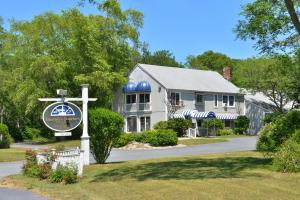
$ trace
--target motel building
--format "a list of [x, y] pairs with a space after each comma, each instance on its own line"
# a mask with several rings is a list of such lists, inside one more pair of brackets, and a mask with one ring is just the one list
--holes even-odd
[[[217, 118], [223, 120], [225, 128], [234, 128], [234, 120], [241, 115], [251, 115], [251, 111], [246, 110], [247, 107], [245, 99], [245, 95], [242, 90], [229, 81], [230, 77], [230, 68], [224, 68], [223, 72], [223, 76], [214, 71], [199, 70], [142, 64], [137, 64], [129, 74], [128, 77], [129, 82], [117, 91], [112, 106], [113, 110], [121, 114], [124, 118], [125, 123], [124, 132], [139, 132], [152, 129], [155, 124], [160, 121], [165, 121], [171, 118], [188, 118], [192, 119], [195, 128], [200, 129], [202, 120], [209, 118]], [[249, 132], [255, 134], [260, 130], [262, 123], [255, 122], [255, 124], [250, 124]], [[257, 112], [257, 109], [252, 102], [250, 107]], [[263, 120], [264, 112], [261, 112], [260, 120]]]

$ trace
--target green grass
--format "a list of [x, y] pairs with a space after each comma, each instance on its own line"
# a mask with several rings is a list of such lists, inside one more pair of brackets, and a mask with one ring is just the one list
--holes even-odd
[[12, 148], [8, 149], [0, 149], [0, 162], [9, 162], [16, 161], [25, 160], [25, 149], [17, 148]]
[[178, 144], [188, 145], [186, 146], [197, 145], [213, 143], [225, 142], [229, 141], [227, 139], [219, 138], [208, 138], [200, 137], [202, 138], [188, 139], [180, 140], [179, 139]]
[[44, 144], [51, 148], [54, 148], [58, 146], [63, 145], [66, 147], [80, 147], [80, 140], [67, 140], [63, 141], [58, 141], [47, 143]]
[[46, 181], [41, 181], [37, 179], [25, 177], [21, 175], [13, 176], [1, 182], [21, 188], [32, 190], [44, 194], [52, 199], [70, 199], [74, 200], [85, 199], [120, 199], [124, 200], [145, 199], [151, 199], [155, 200], [168, 199], [180, 200], [185, 199], [242, 199], [240, 200], [249, 199], [287, 199], [291, 200], [296, 199], [300, 199], [300, 174], [288, 174], [271, 171], [271, 159], [263, 158], [260, 153], [254, 152], [241, 152], [237, 153], [233, 153], [203, 156], [190, 156], [171, 158], [166, 158], [99, 165], [93, 165], [87, 166], [84, 170], [84, 176], [80, 182], [72, 185], [52, 184]]

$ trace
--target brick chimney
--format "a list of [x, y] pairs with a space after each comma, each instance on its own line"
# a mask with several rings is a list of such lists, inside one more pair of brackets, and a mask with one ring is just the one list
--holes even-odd
[[229, 67], [224, 67], [223, 70], [223, 76], [226, 80], [230, 81], [231, 77], [231, 68]]

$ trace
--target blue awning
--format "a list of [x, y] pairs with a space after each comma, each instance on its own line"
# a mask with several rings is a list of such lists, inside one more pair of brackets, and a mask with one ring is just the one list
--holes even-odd
[[142, 81], [138, 83], [136, 87], [136, 91], [139, 92], [151, 92], [151, 88], [150, 84], [146, 81]]
[[128, 82], [123, 88], [123, 92], [126, 93], [131, 93], [136, 92], [136, 87], [135, 83], [131, 82]]

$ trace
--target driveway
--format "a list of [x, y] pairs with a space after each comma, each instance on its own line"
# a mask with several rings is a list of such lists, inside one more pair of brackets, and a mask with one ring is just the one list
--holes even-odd
[[[226, 142], [207, 144], [190, 146], [173, 148], [165, 149], [141, 150], [129, 150], [113, 149], [107, 161], [108, 162], [114, 162], [134, 160], [140, 160], [153, 158], [166, 157], [178, 156], [191, 155], [200, 155], [220, 153], [234, 152], [243, 151], [256, 150], [256, 145], [257, 137], [243, 137], [239, 138], [233, 138], [228, 141], [230, 142]], [[91, 155], [91, 162], [94, 163], [94, 160]]]

